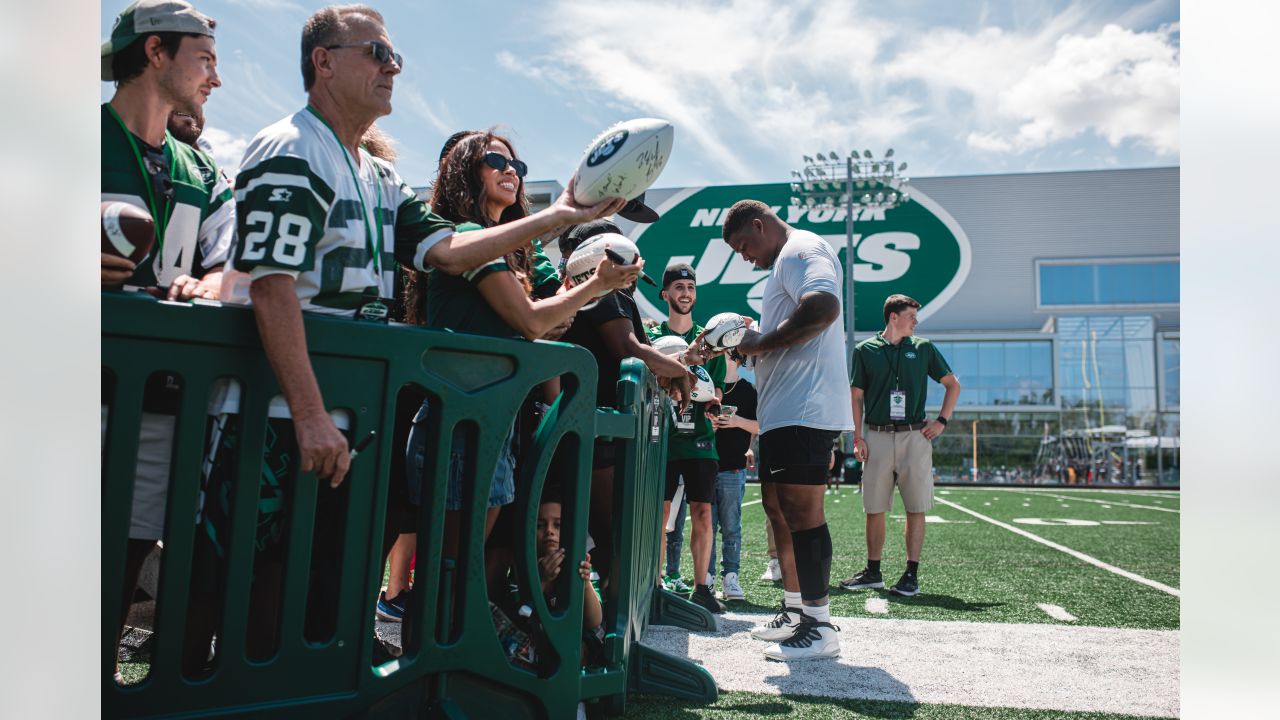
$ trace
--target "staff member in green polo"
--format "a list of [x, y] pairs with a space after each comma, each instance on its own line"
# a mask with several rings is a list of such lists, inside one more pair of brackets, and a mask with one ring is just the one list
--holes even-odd
[[[683, 477], [691, 524], [690, 543], [694, 566], [695, 587], [690, 600], [713, 613], [723, 613], [726, 607], [715, 597], [706, 581], [709, 569], [712, 540], [711, 504], [715, 501], [718, 466], [714, 427], [706, 414], [706, 403], [692, 403], [678, 418], [669, 440], [663, 518], [668, 517], [679, 479]], [[648, 331], [651, 340], [670, 335], [677, 336], [692, 344], [704, 329], [693, 321], [691, 313], [696, 302], [696, 278], [693, 268], [686, 263], [668, 265], [663, 274], [662, 295], [669, 307], [669, 319]], [[705, 367], [716, 389], [718, 398], [723, 389], [727, 363], [722, 355], [705, 362]]]
[[[907, 516], [905, 538], [907, 553], [907, 570], [889, 592], [910, 597], [918, 594], [918, 566], [925, 533], [925, 513], [933, 506], [932, 441], [944, 431], [960, 394], [960, 384], [937, 348], [929, 340], [914, 336], [919, 303], [906, 295], [896, 294], [886, 299], [883, 309], [885, 331], [856, 345], [850, 394], [854, 419], [854, 456], [865, 464], [862, 481], [868, 555], [867, 567], [840, 583], [844, 589], [884, 588], [879, 562], [886, 534], [885, 516], [891, 507], [894, 484], [898, 486]], [[940, 414], [933, 420], [924, 419], [928, 378], [941, 383], [946, 389]]]

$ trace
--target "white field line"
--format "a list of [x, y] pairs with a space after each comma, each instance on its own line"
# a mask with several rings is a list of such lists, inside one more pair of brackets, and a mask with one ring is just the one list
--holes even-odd
[[865, 601], [864, 608], [868, 613], [886, 615], [889, 613], [889, 603], [887, 599], [878, 597], [870, 597]]
[[[1149, 505], [1141, 505], [1111, 500], [1101, 500], [1081, 497], [1077, 495], [1068, 496], [1055, 494], [1039, 491], [1043, 496], [1064, 500], [1076, 502], [1088, 502], [1097, 504], [1110, 505], [1175, 513], [1180, 513], [1179, 509], [1161, 507]], [[1016, 489], [991, 488], [997, 490], [1019, 493], [1029, 492], [1027, 491]]]
[[741, 691], [788, 696], [797, 695], [972, 706], [1030, 708], [1063, 712], [1093, 712], [1165, 717], [1179, 716], [1179, 631], [1116, 629], [1055, 622], [1024, 624], [895, 619], [891, 616], [831, 617], [840, 632], [841, 653], [839, 658], [787, 665], [767, 660], [761, 653], [766, 644], [752, 639], [748, 631], [768, 617], [731, 612], [720, 616], [716, 632], [696, 633], [668, 626], [649, 626], [643, 644], [699, 663], [709, 671], [722, 691]]
[[758, 499], [751, 501], [742, 503], [741, 507], [745, 507], [753, 505], [762, 503], [762, 499]]
[[1096, 558], [1038, 536], [1020, 528], [1007, 524], [945, 499], [937, 498], [937, 501], [995, 525], [1069, 555], [1097, 567], [1180, 598], [1180, 590], [1104, 562]]
[[1078, 619], [1061, 607], [1056, 605], [1044, 603], [1037, 603], [1037, 607], [1043, 611], [1052, 618], [1058, 620], [1068, 622], [1074, 622]]

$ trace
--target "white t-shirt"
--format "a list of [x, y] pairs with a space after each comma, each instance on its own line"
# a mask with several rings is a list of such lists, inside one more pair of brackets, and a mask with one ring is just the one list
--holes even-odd
[[[761, 433], [777, 428], [796, 425], [817, 429], [843, 431], [854, 429], [846, 365], [842, 307], [840, 315], [817, 336], [804, 343], [758, 356], [756, 367], [759, 400], [758, 413]], [[824, 292], [842, 298], [843, 272], [839, 260], [831, 246], [814, 233], [793, 228], [774, 265], [764, 288], [761, 332], [768, 334], [793, 315], [804, 295], [814, 292]]]

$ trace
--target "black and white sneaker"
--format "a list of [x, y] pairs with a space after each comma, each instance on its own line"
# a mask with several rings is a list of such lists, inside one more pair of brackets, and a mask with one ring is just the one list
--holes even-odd
[[783, 662], [840, 657], [839, 628], [828, 622], [819, 622], [805, 615], [791, 637], [764, 649], [765, 656], [770, 659]]
[[752, 637], [758, 640], [769, 642], [780, 642], [789, 638], [793, 635], [802, 618], [807, 617], [800, 609], [787, 607], [784, 602], [771, 622], [758, 626], [751, 630]]
[[690, 597], [690, 601], [706, 609], [713, 614], [723, 614], [726, 610], [726, 605], [715, 597], [707, 585], [697, 585]]
[[904, 573], [896, 584], [890, 588], [889, 592], [896, 595], [908, 597], [915, 596], [919, 590], [918, 582], [916, 576], [908, 573]]
[[843, 589], [850, 590], [854, 590], [872, 588], [878, 589], [884, 587], [884, 582], [881, 573], [864, 567], [864, 568], [854, 575], [841, 581], [840, 585]]

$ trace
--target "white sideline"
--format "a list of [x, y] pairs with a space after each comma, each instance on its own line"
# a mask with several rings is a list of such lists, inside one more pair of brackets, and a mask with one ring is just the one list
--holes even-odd
[[994, 519], [945, 499], [935, 497], [936, 501], [964, 512], [992, 524], [1005, 529], [1081, 560], [1097, 567], [1180, 598], [1180, 590], [1104, 562], [1091, 556], [1043, 538], [1019, 528]]
[[887, 599], [878, 597], [870, 597], [865, 601], [864, 608], [869, 613], [887, 615], [889, 612], [889, 604]]
[[761, 654], [765, 644], [750, 637], [750, 629], [768, 617], [731, 612], [721, 615], [717, 632], [694, 633], [675, 627], [650, 625], [643, 644], [694, 661], [708, 669], [721, 691], [740, 691], [789, 696], [799, 695], [986, 707], [1032, 708], [1053, 711], [1099, 712], [1162, 717], [1179, 716], [1179, 631], [1120, 629], [1060, 623], [1026, 624], [907, 620], [884, 616], [831, 618], [840, 631], [841, 657], [790, 664], [769, 661]]
[[[1089, 502], [1099, 504], [1120, 506], [1134, 508], [1144, 509], [1181, 514], [1179, 509], [1161, 507], [1146, 505], [1141, 505], [1111, 500], [1100, 500], [1075, 496], [1058, 495], [1041, 491], [1041, 494], [1045, 496], [1075, 502]], [[1027, 492], [1021, 490], [997, 488], [999, 490], [1014, 492]]]
[[1074, 622], [1078, 619], [1060, 606], [1046, 603], [1037, 603], [1037, 607], [1054, 619], [1069, 622]]

